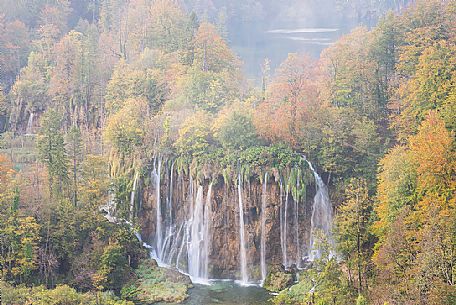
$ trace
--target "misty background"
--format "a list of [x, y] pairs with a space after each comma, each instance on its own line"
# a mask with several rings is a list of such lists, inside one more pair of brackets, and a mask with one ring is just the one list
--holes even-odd
[[[261, 66], [265, 58], [269, 58], [272, 71], [287, 57], [288, 53], [308, 53], [314, 57], [318, 57], [321, 51], [333, 43], [342, 35], [359, 25], [372, 27], [376, 25], [380, 17], [390, 10], [398, 12], [414, 0], [175, 0], [189, 12], [195, 12], [200, 21], [208, 21], [216, 25], [220, 33], [229, 43], [231, 47], [243, 61], [245, 74], [250, 78], [260, 80]], [[21, 20], [33, 28], [38, 19], [40, 8], [40, 1], [30, 0], [24, 1], [0, 0], [0, 12], [4, 14], [7, 20]], [[101, 0], [70, 0], [71, 11], [68, 21], [71, 29], [78, 23], [80, 17], [93, 22], [97, 20]], [[118, 0], [110, 0], [111, 5], [115, 4]]]
[[275, 68], [287, 57], [288, 53], [307, 53], [317, 58], [322, 50], [335, 42], [338, 38], [358, 25], [373, 27], [384, 14], [389, 11], [399, 11], [413, 1], [407, 0], [248, 0], [182, 0], [183, 4], [187, 10], [196, 12], [200, 19], [205, 19], [217, 25], [223, 36], [229, 41], [230, 45], [240, 57], [244, 63], [245, 72], [249, 78], [260, 79], [261, 66], [265, 58], [270, 59], [271, 69]]

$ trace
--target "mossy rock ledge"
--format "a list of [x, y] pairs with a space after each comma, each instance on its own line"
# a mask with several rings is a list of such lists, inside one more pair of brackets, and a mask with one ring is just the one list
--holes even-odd
[[135, 271], [135, 277], [133, 281], [122, 289], [122, 296], [127, 299], [135, 302], [135, 304], [151, 304], [159, 302], [174, 303], [179, 303], [184, 301], [188, 297], [187, 290], [193, 286], [189, 277], [180, 273], [176, 270], [159, 267], [154, 260], [146, 260], [141, 263]]
[[273, 266], [268, 273], [263, 286], [266, 289], [273, 292], [279, 292], [289, 287], [294, 284], [295, 275], [293, 271], [287, 271], [281, 266]]

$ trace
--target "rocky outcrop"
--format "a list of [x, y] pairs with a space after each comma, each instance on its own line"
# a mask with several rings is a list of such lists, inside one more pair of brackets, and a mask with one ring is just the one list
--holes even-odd
[[267, 276], [263, 284], [263, 287], [268, 290], [274, 292], [279, 292], [294, 284], [296, 274], [293, 269], [287, 271], [281, 266], [271, 266]]

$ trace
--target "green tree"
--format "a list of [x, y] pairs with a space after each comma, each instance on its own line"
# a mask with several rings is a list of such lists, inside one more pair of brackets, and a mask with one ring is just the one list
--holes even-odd
[[61, 127], [62, 120], [60, 114], [54, 110], [50, 109], [44, 115], [42, 119], [42, 124], [37, 144], [41, 161], [46, 165], [48, 171], [50, 192], [51, 196], [56, 192], [55, 194], [61, 194], [64, 189], [65, 184], [68, 180], [68, 165], [67, 152], [65, 147], [64, 136]]
[[345, 201], [337, 210], [335, 222], [338, 253], [342, 255], [347, 265], [348, 273], [348, 282], [361, 294], [367, 290], [368, 277], [367, 270], [370, 258], [370, 242], [372, 238], [369, 233], [370, 220], [372, 208], [372, 204], [368, 194], [367, 182], [364, 179], [352, 178], [345, 192]]
[[78, 202], [78, 182], [80, 174], [80, 166], [83, 159], [83, 146], [80, 129], [76, 126], [72, 126], [67, 135], [67, 146], [66, 146], [69, 156], [71, 160], [72, 184], [72, 200], [74, 205], [76, 206]]

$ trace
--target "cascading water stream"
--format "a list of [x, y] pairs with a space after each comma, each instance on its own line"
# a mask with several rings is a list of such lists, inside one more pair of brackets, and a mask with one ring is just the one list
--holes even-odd
[[288, 211], [289, 193], [289, 189], [288, 182], [285, 188], [286, 190], [285, 199], [285, 203], [283, 208], [284, 212], [283, 229], [284, 246], [283, 251], [283, 264], [286, 270], [286, 268], [288, 268], [288, 223]]
[[308, 164], [310, 169], [313, 173], [315, 179], [316, 187], [316, 193], [314, 197], [314, 201], [312, 206], [311, 225], [311, 233], [309, 245], [309, 251], [308, 255], [310, 262], [317, 258], [321, 257], [321, 250], [316, 245], [316, 233], [319, 232], [323, 233], [327, 239], [329, 243], [332, 243], [331, 231], [332, 227], [332, 207], [329, 199], [328, 188], [324, 183], [322, 179], [316, 171], [310, 162], [304, 157], [304, 159]]
[[269, 174], [265, 173], [263, 184], [262, 195], [261, 218], [261, 230], [260, 253], [260, 260], [261, 276], [261, 280], [263, 284], [267, 274], [266, 255], [266, 217], [267, 195], [267, 191], [268, 175]]
[[135, 173], [134, 178], [133, 186], [132, 191], [130, 196], [130, 200], [129, 217], [129, 221], [132, 222], [133, 222], [134, 214], [134, 206], [136, 193], [137, 183], [139, 177], [139, 173]]
[[247, 263], [247, 258], [245, 244], [244, 211], [243, 205], [242, 192], [242, 186], [241, 175], [239, 172], [238, 179], [238, 194], [239, 198], [238, 202], [239, 206], [239, 229], [240, 251], [240, 262], [241, 280], [241, 284], [246, 285], [248, 284]]
[[164, 225], [165, 223], [165, 237], [159, 257], [167, 264], [171, 264], [171, 253], [174, 245], [176, 241], [175, 234], [176, 227], [173, 221], [173, 204], [172, 199], [173, 201], [172, 194], [173, 186], [174, 166], [174, 162], [173, 162], [170, 169], [169, 176], [168, 195], [166, 199], [166, 207], [165, 220]]
[[203, 247], [203, 278], [208, 280], [209, 274], [209, 251], [211, 240], [211, 231], [212, 209], [211, 203], [212, 193], [212, 183], [210, 183], [208, 189], [206, 200], [204, 215], [204, 234], [203, 238], [204, 242]]
[[279, 214], [280, 222], [280, 239], [282, 255], [282, 266], [286, 266], [285, 260], [286, 256], [286, 239], [284, 235], [284, 214], [283, 193], [283, 186], [282, 179], [280, 179], [280, 183], [279, 186], [280, 190], [279, 194], [280, 200], [280, 208], [279, 206], [280, 212], [280, 216]]
[[33, 131], [33, 126], [34, 114], [32, 111], [29, 116], [29, 117], [26, 129], [26, 135], [32, 135]]
[[[160, 190], [161, 180], [160, 182], [161, 176], [161, 162], [160, 158], [154, 160], [154, 167], [152, 172], [152, 176], [155, 183], [155, 189], [156, 211], [156, 223], [155, 242], [155, 246], [156, 256], [160, 256], [163, 242], [162, 237], [163, 239], [162, 232], [162, 222], [161, 201]], [[157, 257], [160, 259], [161, 261], [161, 257]]]
[[201, 266], [203, 242], [204, 226], [204, 216], [203, 193], [203, 186], [198, 186], [197, 193], [193, 213], [190, 224], [190, 234], [191, 232], [190, 242], [188, 250], [188, 273], [192, 276], [196, 278], [202, 277]]
[[[301, 267], [301, 259], [302, 261], [300, 245], [299, 230], [299, 211], [298, 200], [299, 199], [295, 198], [294, 203], [295, 203], [294, 208], [294, 213], [295, 229], [295, 233], [296, 253], [296, 266], [299, 270]], [[297, 178], [296, 185], [298, 190], [300, 187], [300, 182], [298, 176]]]

